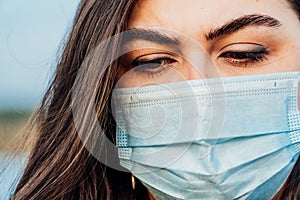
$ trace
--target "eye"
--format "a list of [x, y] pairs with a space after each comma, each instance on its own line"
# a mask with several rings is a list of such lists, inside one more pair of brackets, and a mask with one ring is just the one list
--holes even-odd
[[233, 47], [226, 48], [225, 52], [221, 53], [219, 57], [222, 58], [225, 63], [231, 65], [239, 67], [245, 67], [256, 64], [263, 63], [266, 59], [267, 61], [267, 54], [268, 56], [267, 48], [257, 45], [236, 45]]
[[140, 57], [136, 59], [132, 62], [132, 66], [134, 67], [133, 71], [140, 73], [144, 73], [152, 76], [158, 74], [171, 67], [175, 66], [175, 65], [177, 61], [176, 60], [165, 55], [158, 55], [160, 56], [154, 55], [150, 55], [148, 56]]

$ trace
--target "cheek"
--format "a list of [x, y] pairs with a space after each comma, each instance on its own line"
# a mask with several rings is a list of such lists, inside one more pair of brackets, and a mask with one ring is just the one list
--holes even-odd
[[295, 47], [295, 52], [294, 59], [295, 65], [297, 68], [297, 70], [300, 70], [300, 44], [296, 49]]
[[274, 52], [277, 52], [271, 55], [270, 61], [265, 68], [268, 72], [283, 72], [296, 71], [300, 71], [300, 45], [296, 45], [292, 42], [290, 41], [280, 45], [282, 46], [280, 47]]
[[287, 49], [286, 48], [286, 53], [285, 53], [281, 63], [280, 61], [280, 63], [283, 68], [286, 68], [286, 71], [299, 71], [300, 69], [300, 46], [295, 46], [291, 45], [291, 48]]

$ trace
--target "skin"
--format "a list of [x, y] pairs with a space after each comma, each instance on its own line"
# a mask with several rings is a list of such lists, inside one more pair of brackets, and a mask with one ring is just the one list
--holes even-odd
[[[208, 1], [204, 0], [172, 0], [171, 4], [169, 0], [142, 0], [133, 11], [129, 23], [129, 29], [156, 30], [180, 41], [182, 45], [165, 45], [161, 43], [140, 39], [128, 42], [125, 47], [129, 52], [121, 58], [121, 68], [118, 74], [118, 87], [133, 87], [203, 78], [237, 76], [295, 71], [299, 71], [300, 63], [299, 57], [300, 53], [300, 26], [298, 17], [295, 12], [291, 9], [286, 1], [282, 0], [212, 0]], [[263, 25], [247, 26], [224, 36], [211, 39], [206, 38], [209, 32], [218, 28], [231, 21], [246, 15], [255, 15], [253, 14], [268, 16], [278, 21], [279, 25], [270, 27]], [[238, 58], [229, 55], [225, 56], [227, 52], [257, 52], [257, 49], [265, 49], [264, 58], [254, 61], [244, 56]], [[137, 60], [143, 60], [137, 65], [133, 63]], [[151, 199], [156, 199], [150, 194]], [[139, 67], [143, 70], [135, 70]]]
[[[130, 52], [123, 56], [121, 62], [121, 69], [118, 74], [118, 87], [132, 87], [204, 78], [234, 76], [293, 71], [298, 71], [300, 64], [300, 42], [299, 38], [300, 32], [299, 20], [295, 12], [291, 9], [285, 0], [212, 0], [208, 2], [204, 0], [173, 0], [171, 4], [169, 0], [143, 0], [138, 3], [132, 13], [129, 23], [129, 29], [136, 29], [155, 30], [180, 41], [181, 45], [167, 45], [156, 42], [141, 39], [129, 42], [125, 46]], [[272, 27], [268, 27], [264, 25], [250, 25], [226, 35], [211, 39], [207, 39], [207, 34], [231, 21], [247, 15], [255, 15], [253, 14], [271, 17], [278, 21], [279, 25]], [[244, 56], [245, 52], [255, 52], [265, 49], [263, 57], [258, 60], [254, 61]], [[244, 53], [241, 58], [236, 58], [236, 52]], [[143, 60], [138, 64], [131, 64], [137, 60]], [[227, 52], [234, 52], [233, 56]]]

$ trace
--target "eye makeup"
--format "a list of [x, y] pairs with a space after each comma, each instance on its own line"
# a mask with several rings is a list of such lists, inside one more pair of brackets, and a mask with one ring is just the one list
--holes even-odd
[[153, 77], [154, 76], [161, 73], [171, 67], [173, 67], [176, 65], [177, 61], [169, 55], [165, 54], [151, 54], [153, 55], [148, 55], [139, 57], [134, 60], [133, 61], [131, 64], [133, 67], [133, 71], [140, 74], [146, 74]]
[[245, 67], [262, 63], [268, 59], [267, 54], [268, 56], [268, 53], [267, 48], [259, 45], [249, 44], [237, 44], [235, 45], [231, 45], [223, 49], [223, 51], [219, 56], [222, 60], [226, 64], [238, 67]]

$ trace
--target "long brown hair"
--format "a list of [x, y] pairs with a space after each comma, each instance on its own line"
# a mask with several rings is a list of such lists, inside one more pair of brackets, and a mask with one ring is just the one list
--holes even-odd
[[[52, 82], [33, 120], [37, 128], [37, 139], [29, 157], [26, 167], [12, 198], [25, 200], [34, 199], [76, 199], [80, 200], [93, 199], [150, 199], [146, 189], [137, 179], [135, 190], [132, 188], [131, 177], [130, 173], [115, 170], [103, 164], [92, 156], [78, 135], [74, 124], [72, 90], [79, 70], [87, 55], [102, 41], [125, 30], [132, 10], [137, 0], [83, 0], [79, 7], [73, 27], [65, 47]], [[96, 92], [96, 108], [97, 118], [105, 135], [113, 141], [114, 137], [115, 124], [110, 109], [110, 96], [114, 85], [114, 81], [119, 64], [115, 63], [101, 73], [97, 87], [89, 89], [91, 93]], [[298, 161], [287, 181], [275, 199], [300, 199], [300, 161]], [[102, 53], [93, 61], [95, 65], [101, 66], [109, 60], [117, 47], [116, 43]], [[288, 1], [300, 17], [300, 0], [288, 0]], [[85, 120], [82, 127], [89, 135], [92, 124]], [[83, 108], [82, 115], [88, 115], [93, 111], [89, 108]], [[99, 145], [99, 151], [105, 152], [105, 145]]]
[[[90, 152], [86, 150], [82, 141], [78, 136], [74, 123], [73, 100], [72, 90], [78, 71], [88, 54], [92, 52], [100, 42], [114, 35], [126, 30], [128, 19], [132, 9], [135, 4], [135, 0], [83, 0], [80, 5], [74, 22], [73, 27], [56, 70], [55, 75], [51, 84], [43, 99], [43, 100], [34, 120], [37, 125], [37, 139], [29, 157], [28, 163], [15, 191], [13, 199], [76, 199], [80, 200], [93, 199], [148, 199], [147, 190], [137, 181], [135, 189], [132, 188], [131, 177], [129, 173], [118, 171], [107, 167], [92, 156]], [[114, 80], [117, 70], [117, 64], [113, 64], [106, 69], [98, 79], [99, 80], [98, 87], [88, 89], [90, 93], [97, 92], [97, 104], [96, 111], [98, 120], [104, 133], [113, 140], [114, 130], [114, 122], [111, 116], [109, 105], [109, 97], [114, 84]], [[97, 57], [92, 62], [98, 66], [102, 66], [111, 55], [114, 54], [114, 44], [112, 44], [112, 48], [108, 49]], [[82, 128], [86, 130], [88, 135], [91, 131], [87, 121]], [[85, 108], [84, 115], [89, 115], [89, 108]], [[100, 147], [99, 151], [104, 151], [104, 147]], [[77, 96], [78, 100], [81, 101], [80, 96]], [[84, 84], [84, 80], [80, 81]]]

